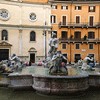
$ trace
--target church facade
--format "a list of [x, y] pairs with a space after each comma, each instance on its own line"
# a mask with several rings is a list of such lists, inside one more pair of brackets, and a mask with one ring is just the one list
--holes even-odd
[[[48, 47], [48, 41], [47, 40], [50, 38], [51, 34], [50, 35], [51, 29], [50, 19], [48, 15], [51, 15], [50, 5], [49, 5], [45, 2], [44, 4], [43, 2], [37, 3], [38, 2], [33, 3], [29, 3], [23, 2], [20, 0], [0, 0], [0, 60], [8, 59], [12, 54], [16, 54], [18, 56], [24, 61], [28, 61], [35, 62], [39, 60], [43, 60], [45, 55], [45, 53], [47, 53]], [[45, 42], [46, 40], [47, 42], [45, 45]], [[46, 47], [46, 51], [45, 50]]]

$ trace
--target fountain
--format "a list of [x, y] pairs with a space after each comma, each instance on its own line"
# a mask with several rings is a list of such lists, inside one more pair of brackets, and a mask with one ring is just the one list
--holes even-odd
[[59, 40], [56, 38], [54, 33], [52, 33], [52, 36], [49, 43], [50, 49], [48, 53], [48, 57], [45, 60], [44, 66], [34, 66], [23, 68], [21, 72], [16, 72], [9, 74], [8, 79], [9, 77], [9, 83], [8, 87], [16, 89], [19, 89], [32, 88], [38, 92], [38, 93], [50, 95], [67, 95], [71, 94], [82, 93], [87, 90], [90, 86], [94, 86], [96, 87], [100, 86], [100, 73], [99, 75], [98, 71], [92, 71], [92, 72], [89, 70], [83, 70], [77, 66], [76, 67], [71, 65], [66, 65], [67, 59], [67, 58], [62, 55], [61, 51], [56, 50], [58, 49]]
[[59, 42], [59, 40], [55, 37], [55, 33], [52, 33], [52, 38], [51, 36], [50, 42], [49, 44], [50, 48], [47, 59], [46, 59], [45, 63], [45, 67], [49, 68], [48, 69], [47, 71], [46, 69], [46, 74], [38, 75], [40, 74], [35, 74], [31, 75], [33, 76], [33, 83], [34, 81], [33, 85], [32, 85], [35, 90], [40, 93], [44, 94], [53, 95], [53, 94], [56, 95], [66, 95], [70, 93], [72, 94], [73, 93], [83, 92], [83, 91], [87, 90], [89, 86], [88, 81], [88, 77], [87, 73], [86, 75], [81, 73], [77, 73], [73, 72], [75, 73], [72, 75], [70, 75], [70, 73], [72, 70], [75, 71], [75, 69], [70, 66], [69, 67], [67, 66], [66, 68], [66, 61], [67, 59], [62, 55], [61, 51], [57, 51], [58, 46]]

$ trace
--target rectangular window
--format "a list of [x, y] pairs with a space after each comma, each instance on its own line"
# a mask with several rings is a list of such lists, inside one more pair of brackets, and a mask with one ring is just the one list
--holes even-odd
[[76, 24], [79, 24], [80, 22], [80, 16], [76, 16]]
[[62, 16], [62, 24], [65, 25], [66, 25], [66, 16]]
[[66, 43], [62, 44], [62, 49], [66, 49], [66, 44], [64, 44]]
[[62, 5], [61, 8], [63, 10], [68, 10], [68, 6], [64, 5]]
[[76, 45], [76, 49], [77, 49], [81, 48], [79, 46], [81, 45], [77, 44]]
[[68, 36], [67, 31], [62, 31], [61, 34], [61, 38], [63, 39], [67, 39], [67, 34]]
[[74, 31], [74, 39], [81, 39], [81, 32], [80, 31], [76, 31], [75, 33]]
[[81, 10], [83, 8], [80, 6], [75, 6], [75, 10]]
[[93, 44], [89, 44], [89, 49], [93, 49]]
[[54, 23], [56, 23], [56, 16], [55, 15], [51, 15], [51, 21], [52, 25]]
[[89, 6], [89, 12], [95, 12], [95, 6]]
[[53, 9], [57, 9], [57, 5], [51, 5], [52, 10]]
[[88, 33], [88, 39], [95, 39], [95, 33], [91, 31], [89, 32]]
[[94, 17], [92, 16], [90, 16], [89, 19], [89, 25], [92, 26], [93, 26], [94, 21]]

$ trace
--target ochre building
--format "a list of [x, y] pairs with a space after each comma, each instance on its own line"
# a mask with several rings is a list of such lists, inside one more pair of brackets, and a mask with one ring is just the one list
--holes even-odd
[[100, 62], [100, 0], [49, 0], [49, 2], [51, 5], [51, 17], [52, 31], [54, 31], [57, 35], [57, 36], [60, 40], [59, 50], [61, 50], [64, 55], [67, 56], [68, 59], [70, 63], [77, 62], [80, 58], [83, 59], [88, 55], [93, 55], [95, 59], [99, 64]]

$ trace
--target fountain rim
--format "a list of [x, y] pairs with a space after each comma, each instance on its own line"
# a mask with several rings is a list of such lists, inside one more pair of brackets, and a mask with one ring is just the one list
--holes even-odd
[[68, 79], [73, 78], [71, 79], [78, 78], [85, 78], [90, 76], [88, 75], [75, 75], [69, 76], [65, 75], [67, 76], [63, 75], [46, 75], [48, 76], [43, 75], [33, 74], [31, 75], [35, 78], [40, 78], [38, 77], [45, 78], [63, 78]]

